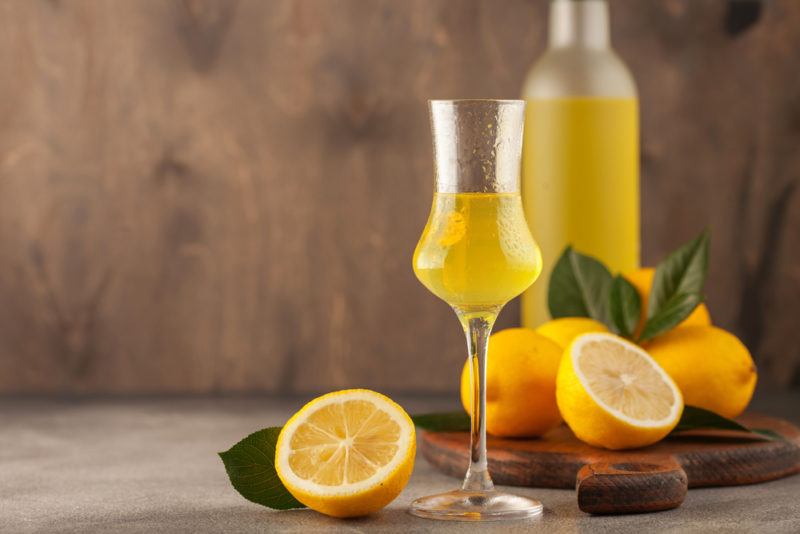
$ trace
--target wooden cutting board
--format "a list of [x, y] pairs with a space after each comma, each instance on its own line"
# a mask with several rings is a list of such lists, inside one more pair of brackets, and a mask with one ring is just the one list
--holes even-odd
[[[538, 439], [508, 439], [488, 437], [489, 469], [496, 484], [506, 485], [577, 489], [579, 509], [592, 513], [632, 513], [662, 510], [677, 507], [682, 503], [688, 488], [750, 484], [776, 479], [800, 472], [800, 429], [787, 421], [757, 414], [746, 414], [737, 420], [751, 428], [769, 429], [783, 436], [785, 440], [764, 441], [739, 432], [697, 431], [669, 438], [647, 448], [625, 451], [611, 451], [592, 447], [578, 440], [564, 424]], [[462, 432], [421, 432], [420, 449], [425, 458], [435, 467], [449, 475], [463, 477], [468, 464], [469, 434]]]

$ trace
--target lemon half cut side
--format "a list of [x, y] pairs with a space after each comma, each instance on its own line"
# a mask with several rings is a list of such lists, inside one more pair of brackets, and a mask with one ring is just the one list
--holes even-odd
[[578, 438], [592, 445], [613, 449], [637, 448], [652, 444], [666, 436], [677, 424], [682, 414], [684, 404], [680, 390], [669, 376], [642, 348], [613, 334], [589, 333], [577, 337], [567, 349], [560, 366], [557, 381], [557, 402], [563, 417]]
[[410, 418], [402, 408], [385, 396], [370, 390], [356, 389], [331, 393], [312, 400], [290, 419], [283, 428], [277, 442], [275, 464], [279, 478], [294, 497], [310, 508], [334, 517], [351, 517], [365, 515], [381, 509], [394, 499], [404, 488], [413, 469], [416, 442], [414, 426]]

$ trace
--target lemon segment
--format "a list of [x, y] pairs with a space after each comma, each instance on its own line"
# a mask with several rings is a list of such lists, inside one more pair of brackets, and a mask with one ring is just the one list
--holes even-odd
[[311, 401], [289, 420], [282, 430], [277, 442], [275, 463], [277, 474], [285, 486], [295, 498], [310, 508], [334, 517], [351, 517], [369, 514], [387, 505], [402, 491], [412, 473], [416, 446], [414, 425], [404, 410], [385, 396], [369, 390], [345, 390], [325, 395]]
[[556, 395], [558, 406], [564, 419], [578, 438], [591, 445], [612, 449], [623, 449], [647, 446], [662, 439], [677, 425], [683, 410], [683, 399], [674, 381], [643, 349], [613, 334], [591, 333], [578, 336], [566, 350], [558, 371]]

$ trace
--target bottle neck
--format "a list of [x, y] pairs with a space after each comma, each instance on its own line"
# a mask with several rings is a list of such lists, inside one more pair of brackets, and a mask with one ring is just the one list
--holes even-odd
[[549, 32], [549, 48], [576, 47], [599, 49], [606, 49], [610, 47], [609, 28], [609, 12], [606, 0], [553, 0], [550, 5]]

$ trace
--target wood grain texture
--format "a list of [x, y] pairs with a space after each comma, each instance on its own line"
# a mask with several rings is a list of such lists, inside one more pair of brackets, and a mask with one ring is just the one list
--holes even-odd
[[[783, 436], [785, 440], [764, 441], [742, 434], [735, 434], [716, 431], [694, 431], [671, 437], [646, 448], [623, 451], [613, 451], [591, 447], [576, 438], [565, 424], [537, 439], [509, 439], [488, 437], [488, 467], [495, 483], [508, 485], [573, 489], [577, 484], [592, 474], [582, 470], [588, 465], [595, 466], [597, 472], [618, 477], [629, 476], [639, 478], [625, 483], [606, 483], [604, 500], [597, 494], [598, 484], [609, 482], [608, 477], [594, 485], [585, 496], [590, 506], [606, 507], [607, 512], [629, 512], [662, 509], [681, 503], [678, 481], [690, 487], [725, 486], [750, 484], [772, 480], [800, 472], [800, 429], [786, 421], [757, 414], [746, 414], [740, 418], [742, 423], [752, 428], [769, 429]], [[469, 434], [465, 432], [422, 432], [419, 450], [432, 465], [447, 474], [462, 478], [469, 463]], [[665, 481], [668, 491], [641, 496], [641, 500], [629, 502], [637, 509], [625, 509], [622, 501], [616, 510], [608, 509], [616, 495], [624, 495], [636, 488], [657, 488]], [[680, 467], [685, 480], [676, 471], [675, 466]]]
[[[425, 102], [427, 98], [515, 96], [544, 42], [546, 3], [527, 0], [230, 0], [141, 0], [126, 2], [83, 0], [8, 0], [0, 2], [0, 363], [0, 392], [103, 393], [253, 391], [293, 393], [361, 385], [386, 391], [455, 391], [464, 354], [462, 334], [451, 311], [422, 288], [411, 273], [410, 258], [430, 206], [432, 165]], [[652, 262], [706, 225], [714, 233], [708, 300], [715, 322], [740, 334], [755, 354], [765, 383], [800, 383], [800, 193], [796, 192], [800, 167], [800, 2], [773, 0], [754, 10], [721, 0], [613, 0], [613, 33], [616, 46], [637, 76], [643, 108], [643, 244], [645, 261]], [[517, 306], [505, 309], [499, 327], [517, 322]]]
[[576, 487], [578, 506], [584, 512], [595, 514], [621, 514], [654, 512], [676, 508], [682, 504], [688, 491], [688, 480], [685, 472], [677, 462], [670, 458], [659, 463], [617, 463], [599, 462], [584, 465], [577, 474]]

